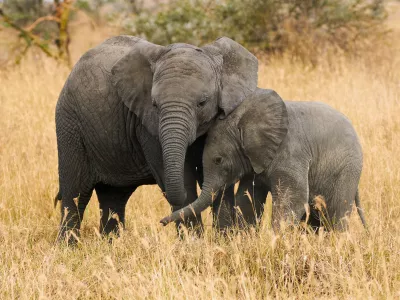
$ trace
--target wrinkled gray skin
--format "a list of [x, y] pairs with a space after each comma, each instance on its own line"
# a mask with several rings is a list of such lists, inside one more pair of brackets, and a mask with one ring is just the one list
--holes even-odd
[[[327, 105], [316, 102], [299, 102], [283, 101], [274, 91], [258, 89], [224, 120], [217, 121], [209, 131], [203, 156], [204, 178], [203, 189], [200, 198], [187, 207], [176, 212], [160, 221], [165, 225], [171, 221], [190, 216], [197, 215], [212, 203], [211, 191], [217, 192], [226, 184], [230, 184], [255, 173], [258, 185], [265, 186], [263, 200], [270, 191], [273, 199], [272, 221], [274, 229], [279, 229], [280, 220], [299, 222], [306, 217], [305, 204], [309, 203], [311, 210], [309, 222], [313, 227], [318, 227], [320, 222], [319, 214], [313, 207], [313, 201], [316, 195], [323, 195], [327, 205], [325, 213], [334, 229], [343, 229], [347, 227], [345, 217], [350, 211], [355, 200], [362, 221], [365, 226], [365, 220], [359, 203], [358, 186], [362, 168], [362, 151], [355, 131], [347, 118]], [[245, 205], [241, 207], [245, 219], [254, 222], [253, 208], [249, 202]], [[253, 206], [257, 216], [262, 216], [263, 203], [257, 203]]]
[[217, 116], [224, 117], [237, 107], [250, 92], [256, 90], [258, 66], [257, 59], [243, 47], [229, 38], [221, 38], [201, 48], [185, 44], [173, 44], [166, 47], [152, 44], [142, 39], [130, 36], [118, 36], [108, 40], [84, 54], [72, 71], [60, 95], [56, 110], [56, 125], [59, 160], [60, 191], [57, 198], [62, 200], [62, 216], [60, 236], [64, 236], [67, 230], [78, 229], [86, 206], [94, 188], [97, 194], [102, 212], [101, 231], [107, 233], [117, 230], [118, 221], [112, 218], [113, 213], [117, 214], [120, 222], [124, 223], [125, 205], [132, 192], [140, 185], [158, 183], [162, 190], [166, 192], [169, 203], [176, 209], [184, 206], [196, 199], [196, 179], [202, 182], [201, 161], [204, 137], [198, 138], [204, 134]]

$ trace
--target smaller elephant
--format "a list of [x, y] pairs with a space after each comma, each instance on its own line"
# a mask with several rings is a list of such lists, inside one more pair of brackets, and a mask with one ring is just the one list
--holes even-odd
[[[349, 120], [342, 114], [325, 104], [317, 102], [303, 102], [283, 101], [276, 91], [257, 89], [233, 112], [225, 119], [216, 121], [208, 133], [203, 156], [204, 181], [201, 195], [196, 201], [184, 208], [175, 212], [160, 221], [165, 225], [172, 221], [193, 216], [200, 216], [201, 212], [213, 203], [213, 196], [225, 186], [233, 183], [255, 172], [256, 181], [261, 183], [273, 196], [272, 222], [274, 230], [279, 230], [279, 225], [281, 220], [298, 224], [304, 219], [314, 228], [319, 228], [322, 220], [327, 221], [332, 229], [343, 230], [347, 228], [346, 214], [350, 212], [355, 201], [362, 223], [366, 226], [365, 218], [359, 202], [358, 188], [362, 167], [362, 150], [356, 133]], [[319, 210], [314, 202], [315, 197], [321, 195], [325, 201], [319, 204]], [[306, 213], [306, 206], [311, 210]]]

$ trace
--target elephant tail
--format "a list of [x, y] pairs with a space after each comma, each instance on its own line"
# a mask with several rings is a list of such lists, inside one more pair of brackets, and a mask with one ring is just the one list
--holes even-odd
[[58, 201], [61, 201], [62, 199], [61, 193], [59, 190], [58, 192], [54, 199], [54, 209], [56, 208]]
[[368, 231], [368, 227], [366, 222], [364, 214], [364, 210], [361, 207], [359, 193], [359, 191], [358, 188], [355, 197], [355, 202], [358, 214], [359, 214], [361, 221], [365, 229]]

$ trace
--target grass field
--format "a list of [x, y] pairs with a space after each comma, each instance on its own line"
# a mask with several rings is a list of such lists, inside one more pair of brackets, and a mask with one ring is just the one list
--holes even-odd
[[[360, 137], [364, 153], [364, 166], [360, 187], [361, 199], [370, 229], [370, 235], [366, 234], [356, 213], [352, 213], [349, 232], [342, 233], [323, 233], [319, 235], [305, 235], [295, 231], [274, 235], [265, 219], [259, 230], [221, 238], [211, 230], [211, 217], [208, 212], [204, 213], [207, 225], [204, 239], [189, 238], [184, 241], [177, 240], [173, 226], [162, 228], [158, 221], [170, 211], [157, 186], [138, 188], [129, 201], [127, 211], [127, 227], [122, 236], [111, 245], [98, 237], [99, 216], [97, 198], [93, 197], [86, 212], [80, 245], [73, 249], [54, 245], [59, 221], [59, 209], [54, 210], [52, 200], [58, 189], [54, 112], [56, 101], [69, 70], [44, 57], [31, 55], [18, 67], [0, 71], [0, 299], [41, 299], [139, 299], [143, 298], [192, 299], [254, 299], [277, 298], [310, 299], [342, 298], [355, 299], [376, 298], [381, 299], [400, 298], [400, 88], [400, 44], [392, 42], [388, 47], [379, 45], [370, 53], [349, 59], [339, 56], [332, 57], [314, 67], [291, 61], [288, 57], [272, 58], [260, 66], [259, 87], [276, 89], [284, 99], [324, 101], [347, 115], [352, 121]], [[74, 53], [83, 53], [78, 45]], [[393, 40], [399, 40], [399, 34], [394, 34]]]

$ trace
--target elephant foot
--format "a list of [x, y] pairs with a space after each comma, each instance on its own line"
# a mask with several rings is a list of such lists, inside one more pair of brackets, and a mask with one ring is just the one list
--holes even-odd
[[307, 234], [318, 234], [320, 230], [320, 229], [323, 225], [321, 222], [318, 212], [312, 209], [311, 210], [309, 215], [308, 217], [305, 213], [301, 219], [301, 222], [302, 226], [300, 227], [302, 231], [303, 232]]
[[59, 230], [59, 231], [56, 242], [59, 244], [63, 244], [67, 246], [76, 246], [80, 241], [80, 230], [75, 228], [68, 228], [64, 227]]
[[108, 220], [104, 227], [102, 222], [100, 226], [100, 231], [103, 239], [107, 240], [110, 245], [116, 239], [120, 238], [125, 227], [124, 228], [124, 223], [121, 222], [117, 219], [112, 219]]
[[185, 222], [181, 221], [178, 221], [175, 223], [176, 225], [177, 234], [179, 239], [182, 240], [189, 236], [193, 236], [199, 238], [203, 237], [204, 231], [204, 227], [202, 222], [197, 220], [186, 220]]
[[103, 234], [102, 236], [103, 240], [107, 241], [110, 244], [114, 243], [112, 242], [114, 241], [120, 237], [120, 235], [115, 233], [110, 233], [112, 234]]

